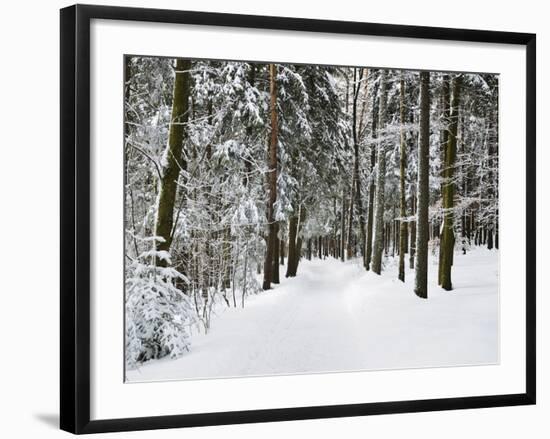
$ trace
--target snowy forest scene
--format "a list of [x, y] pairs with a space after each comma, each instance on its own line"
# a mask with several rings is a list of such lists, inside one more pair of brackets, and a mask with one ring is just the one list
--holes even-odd
[[478, 366], [499, 363], [499, 76], [488, 73], [423, 71], [404, 69], [211, 60], [127, 55], [124, 59], [124, 141], [125, 381], [133, 382], [457, 366]]

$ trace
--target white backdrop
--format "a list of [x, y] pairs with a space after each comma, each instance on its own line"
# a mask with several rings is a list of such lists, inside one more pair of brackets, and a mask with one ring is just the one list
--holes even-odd
[[[2, 146], [0, 181], [2, 206], [1, 227], [4, 236], [0, 263], [2, 280], [0, 308], [3, 312], [0, 321], [3, 337], [0, 370], [4, 379], [0, 391], [2, 406], [1, 433], [7, 437], [55, 437], [63, 435], [55, 427], [58, 402], [58, 172], [58, 8], [70, 3], [58, 1], [43, 2], [29, 1], [4, 8], [1, 21], [3, 63], [0, 70]], [[539, 127], [545, 118], [540, 103], [550, 97], [542, 81], [545, 48], [550, 36], [545, 20], [548, 14], [533, 1], [524, 1], [519, 8], [495, 2], [463, 1], [449, 14], [450, 5], [443, 6], [437, 1], [408, 2], [404, 0], [371, 3], [342, 0], [336, 4], [332, 2], [303, 3], [281, 0], [271, 3], [252, 1], [141, 1], [105, 0], [98, 3], [131, 6], [160, 7], [242, 13], [295, 16], [393, 23], [538, 32]], [[345, 434], [350, 437], [438, 437], [455, 438], [491, 436], [515, 437], [530, 433], [530, 437], [546, 437], [548, 426], [546, 415], [550, 409], [549, 387], [543, 375], [539, 374], [539, 406], [523, 407], [296, 422], [206, 428], [181, 431], [130, 433], [117, 436], [162, 437], [180, 437], [207, 438], [236, 435], [241, 438], [313, 436], [328, 437]], [[542, 296], [545, 285], [539, 275], [539, 371], [543, 369], [549, 348], [542, 350], [549, 328], [540, 317], [549, 310]], [[542, 204], [550, 180], [539, 172], [539, 225], [546, 216]], [[546, 262], [540, 249], [549, 239], [539, 227], [539, 273], [544, 272]], [[539, 170], [544, 167], [543, 132], [539, 130]]]

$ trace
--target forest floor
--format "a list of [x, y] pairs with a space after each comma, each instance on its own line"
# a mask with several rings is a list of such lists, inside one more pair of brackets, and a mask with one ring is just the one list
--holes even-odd
[[127, 381], [143, 381], [362, 370], [449, 366], [497, 363], [499, 342], [498, 267], [498, 251], [477, 248], [465, 255], [455, 254], [453, 273], [454, 291], [447, 292], [436, 286], [437, 266], [434, 259], [429, 265], [429, 299], [424, 301], [413, 294], [414, 271], [407, 269], [405, 284], [397, 280], [397, 258], [387, 258], [385, 270], [380, 276], [364, 270], [357, 259], [343, 263], [332, 258], [300, 261], [297, 277], [286, 279], [281, 266], [282, 283], [270, 290], [248, 298], [244, 308], [228, 308], [212, 317], [212, 327], [208, 334], [193, 334], [190, 352], [178, 359], [153, 360], [127, 373]]

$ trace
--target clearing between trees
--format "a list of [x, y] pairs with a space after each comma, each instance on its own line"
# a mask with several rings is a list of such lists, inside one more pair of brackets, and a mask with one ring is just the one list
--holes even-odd
[[[455, 289], [451, 292], [432, 286], [430, 300], [422, 301], [410, 292], [415, 278], [407, 273], [405, 284], [395, 277], [398, 270], [397, 258], [390, 258], [381, 276], [363, 270], [360, 258], [343, 262], [333, 258], [306, 260], [302, 262], [297, 277], [283, 279], [274, 289], [248, 298], [244, 308], [220, 306], [213, 315], [210, 331], [192, 334], [190, 351], [177, 359], [165, 358], [147, 362], [138, 368], [126, 371], [128, 381], [171, 380], [304, 373], [489, 364], [498, 363], [498, 252], [485, 249], [476, 249], [465, 255], [456, 255], [454, 269], [456, 276]], [[436, 285], [437, 266], [432, 259], [429, 265], [429, 285]]]

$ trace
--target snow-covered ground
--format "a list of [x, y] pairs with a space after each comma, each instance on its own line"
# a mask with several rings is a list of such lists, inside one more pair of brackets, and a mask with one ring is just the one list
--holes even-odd
[[437, 264], [430, 263], [429, 299], [425, 300], [416, 297], [413, 291], [413, 271], [407, 270], [405, 284], [397, 280], [396, 260], [388, 259], [382, 276], [363, 271], [357, 259], [343, 263], [334, 259], [301, 261], [297, 278], [283, 279], [274, 289], [249, 298], [244, 308], [227, 308], [221, 315], [213, 316], [210, 333], [193, 335], [191, 352], [176, 360], [167, 358], [146, 363], [136, 370], [127, 370], [127, 381], [141, 381], [362, 370], [493, 364], [498, 362], [499, 343], [498, 300], [498, 251], [475, 249], [466, 255], [456, 254], [453, 270], [454, 291], [447, 292], [436, 286]]

